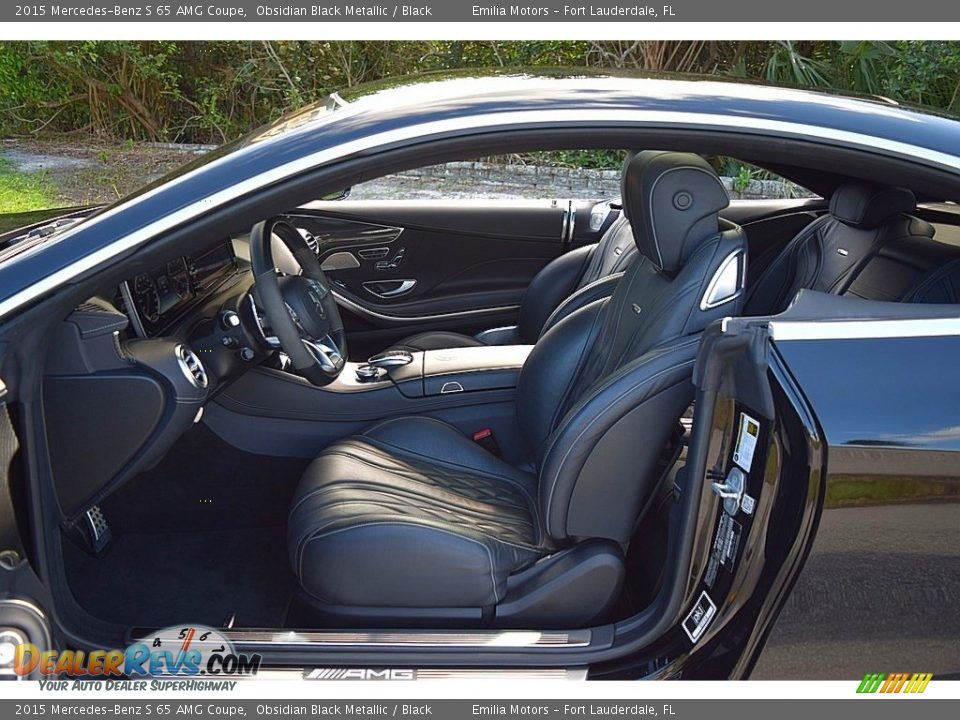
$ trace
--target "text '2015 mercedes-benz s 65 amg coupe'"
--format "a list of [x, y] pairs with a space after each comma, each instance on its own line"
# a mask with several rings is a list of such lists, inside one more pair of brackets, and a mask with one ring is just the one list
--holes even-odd
[[[207, 626], [268, 669], [301, 677], [313, 668], [390, 668], [425, 677], [484, 674], [576, 678], [854, 678], [886, 666], [948, 675], [960, 672], [960, 461], [960, 386], [952, 353], [960, 351], [960, 121], [878, 99], [707, 80], [532, 74], [423, 78], [344, 93], [231, 143], [113, 205], [44, 214], [0, 234], [0, 538], [0, 629], [39, 647], [81, 650], [127, 646], [181, 623]], [[602, 151], [622, 162], [618, 191], [603, 197], [448, 197], [360, 199], [346, 191], [397, 173], [494, 156], [542, 157], [568, 150]], [[716, 172], [718, 156], [748, 163], [805, 192], [772, 199], [736, 200]]]

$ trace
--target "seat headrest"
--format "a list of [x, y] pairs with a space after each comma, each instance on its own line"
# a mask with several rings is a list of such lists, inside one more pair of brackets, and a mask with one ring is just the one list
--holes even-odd
[[729, 205], [728, 194], [714, 171], [706, 161], [694, 154], [665, 151], [644, 151], [627, 158], [622, 176], [622, 199], [624, 211], [631, 224], [637, 249], [665, 273], [675, 274], [701, 242], [718, 233], [718, 212]]
[[915, 212], [916, 208], [916, 199], [913, 193], [906, 188], [892, 187], [857, 181], [843, 184], [833, 192], [830, 203], [830, 213], [838, 220], [849, 226], [868, 230], [876, 228], [886, 220], [898, 214]]

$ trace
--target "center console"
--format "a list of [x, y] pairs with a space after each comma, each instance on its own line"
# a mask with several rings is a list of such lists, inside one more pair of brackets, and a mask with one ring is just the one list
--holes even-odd
[[404, 358], [373, 359], [367, 364], [348, 363], [337, 380], [324, 387], [314, 386], [295, 374], [269, 368], [252, 369], [223, 391], [207, 408], [205, 422], [228, 442], [255, 452], [311, 457], [337, 439], [354, 434], [379, 421], [401, 416], [428, 415], [449, 422], [468, 434], [487, 428], [496, 433], [505, 457], [522, 453], [514, 412], [514, 396], [520, 372], [532, 345], [457, 348], [410, 353]]

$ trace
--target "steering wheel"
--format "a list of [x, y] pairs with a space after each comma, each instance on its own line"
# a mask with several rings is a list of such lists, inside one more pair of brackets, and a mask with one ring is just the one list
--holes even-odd
[[[345, 367], [347, 354], [346, 337], [338, 307], [318, 258], [297, 229], [281, 218], [274, 217], [254, 226], [250, 238], [250, 254], [255, 280], [253, 291], [254, 299], [274, 336], [263, 335], [269, 345], [278, 346], [287, 354], [294, 368], [314, 385], [323, 386], [335, 380]], [[282, 241], [302, 269], [299, 275], [284, 274], [276, 266], [272, 251], [272, 240], [274, 236]]]

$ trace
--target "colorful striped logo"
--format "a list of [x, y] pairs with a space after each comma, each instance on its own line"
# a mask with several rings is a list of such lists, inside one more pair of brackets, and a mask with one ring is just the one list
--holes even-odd
[[881, 673], [868, 673], [863, 678], [856, 692], [869, 694], [876, 693], [923, 693], [933, 676], [929, 673], [893, 673], [889, 674]]

